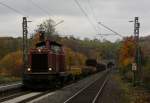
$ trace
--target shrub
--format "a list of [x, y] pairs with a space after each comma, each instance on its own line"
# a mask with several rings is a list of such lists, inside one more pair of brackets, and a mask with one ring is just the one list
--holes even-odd
[[143, 72], [142, 78], [143, 80], [144, 86], [150, 89], [150, 64], [147, 62], [144, 67]]

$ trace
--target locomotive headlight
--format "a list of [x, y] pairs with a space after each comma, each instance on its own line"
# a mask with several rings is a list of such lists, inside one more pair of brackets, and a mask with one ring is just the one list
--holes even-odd
[[50, 71], [52, 71], [52, 68], [47, 69]]
[[30, 72], [31, 70], [31, 68], [27, 68], [27, 71]]
[[41, 52], [41, 49], [38, 49], [39, 52]]

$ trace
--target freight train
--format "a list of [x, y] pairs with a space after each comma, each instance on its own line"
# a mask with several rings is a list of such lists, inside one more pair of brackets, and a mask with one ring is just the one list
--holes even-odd
[[106, 70], [107, 67], [106, 64], [102, 63], [98, 63], [96, 59], [87, 59], [85, 62], [85, 66], [83, 70], [83, 74], [85, 75], [89, 75], [97, 72], [102, 72], [100, 71]]
[[[25, 88], [39, 89], [40, 88], [52, 88], [60, 86], [72, 80], [73, 76], [72, 73], [67, 72], [65, 68], [66, 68], [65, 63], [65, 54], [63, 48], [63, 47], [61, 44], [51, 40], [47, 39], [45, 41], [44, 33], [45, 32], [41, 31], [39, 33], [39, 42], [36, 43], [34, 48], [33, 48], [29, 50], [28, 59], [28, 66], [25, 70], [23, 74], [23, 84]], [[95, 71], [92, 67], [90, 70], [84, 69], [83, 70], [84, 74], [96, 72]], [[89, 72], [86, 72], [87, 71]]]

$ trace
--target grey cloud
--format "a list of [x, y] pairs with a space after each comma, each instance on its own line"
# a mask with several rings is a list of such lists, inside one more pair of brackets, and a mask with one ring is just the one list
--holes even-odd
[[[16, 9], [20, 11], [34, 21], [34, 19], [40, 20], [40, 18], [50, 15], [59, 17], [65, 20], [64, 24], [61, 25], [56, 28], [60, 32], [67, 32], [71, 34], [73, 34], [80, 33], [85, 35], [86, 38], [86, 34], [90, 35], [91, 33], [92, 35], [96, 34], [91, 26], [88, 22], [79, 8], [75, 3], [74, 0], [31, 0], [36, 3], [47, 12], [48, 12], [48, 14], [44, 12], [32, 4], [30, 0], [3, 0], [3, 2]], [[148, 0], [90, 0], [91, 5], [93, 9], [94, 13], [97, 22], [100, 21], [104, 22], [105, 24], [111, 27], [117, 31], [123, 34], [132, 34], [133, 30], [133, 25], [128, 23], [129, 20], [134, 19], [134, 16], [140, 16], [141, 26], [142, 24], [141, 31], [142, 32], [149, 32], [150, 23], [149, 20], [150, 14], [149, 9], [150, 1]], [[19, 15], [15, 13], [7, 8], [0, 5], [0, 23], [1, 21], [0, 29], [0, 33], [6, 34], [15, 32], [16, 34], [20, 34], [20, 27], [19, 27], [22, 21], [20, 20], [16, 22], [16, 19], [21, 18], [21, 15]], [[87, 13], [88, 15], [92, 16], [92, 12], [88, 4], [88, 0], [78, 0]], [[102, 33], [109, 32], [101, 27], [101, 30], [98, 30]], [[15, 25], [15, 23], [19, 23], [13, 28], [9, 29], [8, 32], [6, 28]]]
[[[39, 8], [35, 5], [29, 0], [9, 0], [6, 2], [2, 2], [16, 9], [22, 13], [23, 14], [29, 16], [42, 16], [53, 15], [51, 16], [58, 15], [72, 15], [76, 16], [77, 15], [81, 15], [82, 17], [82, 13], [79, 10], [77, 6], [73, 0], [31, 0], [38, 5], [40, 5], [40, 8]], [[13, 12], [7, 8], [1, 5], [0, 6], [0, 13], [5, 15], [6, 14], [14, 14], [14, 12]], [[41, 8], [43, 9], [40, 9]]]

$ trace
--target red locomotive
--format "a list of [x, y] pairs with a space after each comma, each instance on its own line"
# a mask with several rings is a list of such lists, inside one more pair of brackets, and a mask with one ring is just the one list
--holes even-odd
[[35, 48], [33, 48], [29, 50], [29, 54], [28, 58], [29, 58], [28, 68], [26, 68], [26, 69], [23, 76], [23, 83], [25, 87], [30, 88], [49, 88], [55, 86], [57, 86], [57, 84], [62, 84], [65, 80], [68, 75], [66, 71], [65, 73], [65, 57], [62, 45], [54, 41], [49, 40], [45, 40], [44, 33], [45, 32], [39, 32], [40, 34], [39, 42], [37, 43], [36, 44]]

